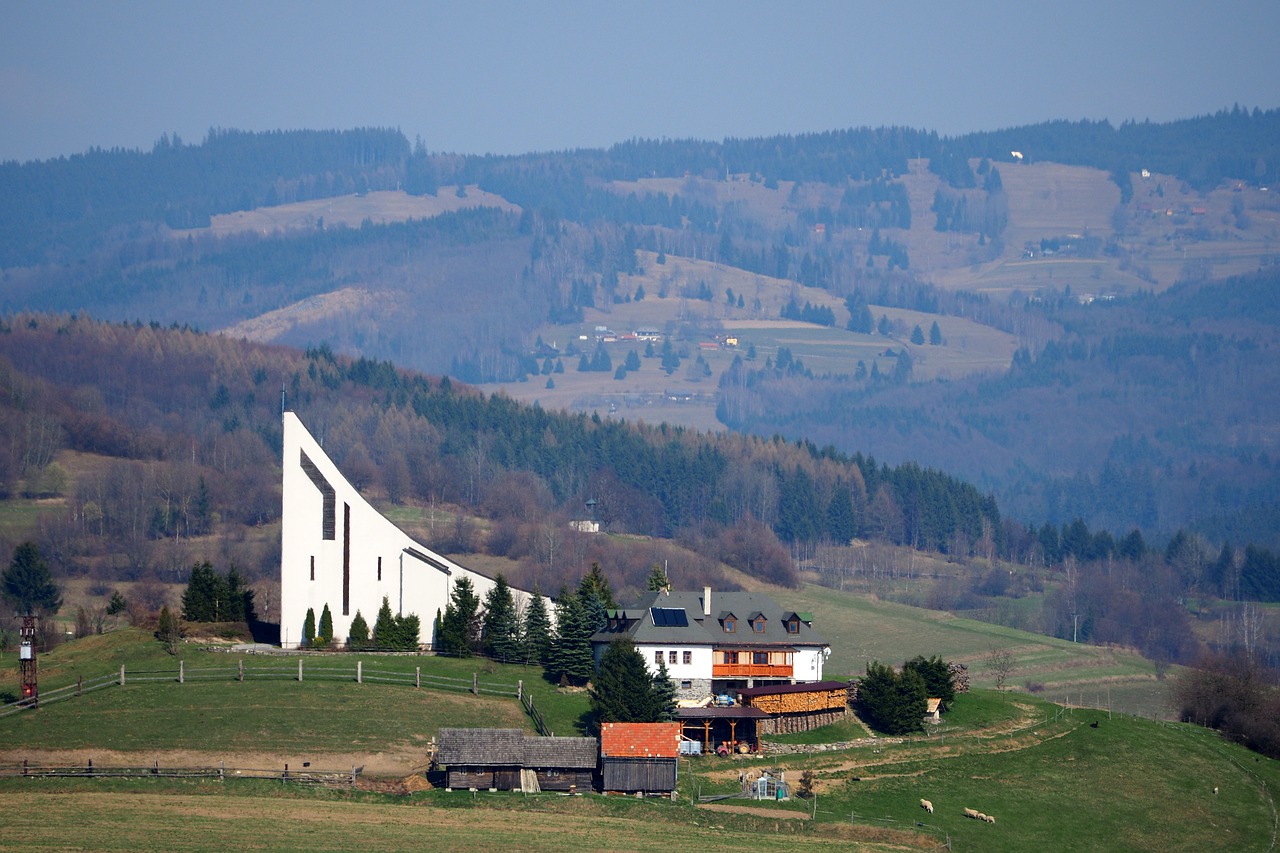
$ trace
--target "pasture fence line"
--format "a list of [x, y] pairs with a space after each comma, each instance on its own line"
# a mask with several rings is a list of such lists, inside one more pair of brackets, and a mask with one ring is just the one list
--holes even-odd
[[516, 698], [529, 714], [540, 734], [547, 734], [541, 713], [534, 707], [532, 697], [524, 688], [523, 678], [512, 683], [481, 680], [477, 671], [468, 679], [422, 673], [422, 666], [416, 666], [413, 672], [364, 666], [364, 660], [356, 660], [353, 667], [326, 658], [319, 663], [313, 661], [304, 666], [304, 659], [299, 658], [296, 665], [280, 663], [247, 664], [243, 658], [231, 667], [187, 667], [184, 660], [179, 660], [177, 669], [131, 669], [122, 664], [118, 672], [86, 680], [78, 675], [76, 683], [41, 692], [36, 701], [24, 700], [0, 708], [0, 718], [106, 687], [140, 683], [176, 683], [225, 681], [293, 681], [316, 680], [365, 682], [464, 692], [479, 695]]
[[354, 766], [348, 771], [309, 769], [310, 762], [305, 762], [302, 770], [293, 769], [286, 763], [282, 769], [240, 768], [227, 768], [222, 761], [217, 767], [207, 766], [161, 766], [157, 759], [151, 766], [113, 766], [95, 765], [91, 757], [84, 765], [34, 765], [24, 759], [21, 764], [0, 765], [0, 777], [53, 778], [113, 778], [130, 779], [153, 778], [198, 779], [219, 779], [234, 778], [278, 780], [284, 783], [320, 785], [328, 787], [352, 787], [363, 773], [364, 766]]

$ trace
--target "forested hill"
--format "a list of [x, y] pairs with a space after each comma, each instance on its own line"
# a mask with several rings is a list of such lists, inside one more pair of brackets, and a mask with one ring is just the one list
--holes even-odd
[[[165, 539], [207, 536], [222, 521], [256, 526], [278, 517], [281, 391], [348, 477], [367, 494], [398, 502], [453, 504], [500, 520], [509, 514], [530, 524], [580, 515], [590, 497], [597, 518], [610, 530], [660, 537], [692, 535], [723, 542], [721, 558], [774, 582], [794, 583], [794, 567], [781, 542], [798, 547], [868, 535], [945, 551], [962, 542], [997, 551], [1005, 531], [995, 501], [955, 478], [910, 464], [891, 467], [797, 443], [629, 424], [592, 417], [552, 413], [368, 360], [339, 358], [323, 347], [305, 352], [253, 345], [185, 330], [138, 324], [109, 324], [66, 316], [28, 315], [14, 318], [0, 330], [0, 417], [7, 440], [0, 448], [0, 485], [6, 495], [64, 496], [70, 503], [56, 540], [75, 532], [76, 543], [55, 540], [50, 553], [56, 561], [136, 561], [139, 568], [159, 558]], [[112, 464], [91, 464], [73, 483], [57, 460], [60, 451], [94, 455]]]
[[[50, 161], [0, 164], [0, 267], [73, 260], [98, 247], [112, 230], [158, 224], [173, 228], [203, 227], [214, 214], [372, 190], [402, 188], [411, 194], [434, 193], [442, 184], [475, 184], [524, 205], [582, 222], [601, 220], [629, 224], [714, 223], [689, 199], [669, 201], [676, 209], [623, 204], [592, 185], [597, 181], [699, 175], [756, 174], [769, 185], [781, 180], [832, 184], [894, 177], [905, 173], [908, 159], [923, 158], [942, 164], [976, 157], [1007, 163], [1016, 150], [1026, 159], [1095, 167], [1111, 173], [1127, 193], [1128, 173], [1144, 168], [1170, 173], [1201, 189], [1232, 178], [1266, 186], [1280, 175], [1280, 110], [1244, 110], [1238, 107], [1212, 115], [1166, 123], [1057, 122], [951, 137], [905, 128], [870, 128], [714, 142], [694, 140], [631, 140], [608, 148], [499, 157], [431, 153], [420, 139], [415, 146], [393, 129], [251, 133], [214, 129], [197, 145], [164, 135], [149, 152], [99, 149]], [[973, 178], [965, 167], [951, 183], [960, 187]]]

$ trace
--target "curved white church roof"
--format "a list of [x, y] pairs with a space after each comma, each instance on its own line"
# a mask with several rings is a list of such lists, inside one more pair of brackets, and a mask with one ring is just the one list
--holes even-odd
[[[330, 607], [336, 642], [344, 643], [352, 620], [358, 611], [372, 627], [385, 595], [396, 615], [417, 614], [422, 626], [421, 643], [429, 648], [434, 639], [430, 634], [437, 610], [443, 613], [452, 592], [452, 584], [458, 577], [468, 577], [482, 602], [495, 580], [461, 566], [412, 539], [365, 501], [341, 473], [293, 412], [283, 413], [283, 492], [281, 562], [281, 646], [295, 649], [300, 643], [307, 609], [312, 609], [317, 620], [326, 604]], [[512, 588], [518, 607], [528, 602], [531, 593]]]

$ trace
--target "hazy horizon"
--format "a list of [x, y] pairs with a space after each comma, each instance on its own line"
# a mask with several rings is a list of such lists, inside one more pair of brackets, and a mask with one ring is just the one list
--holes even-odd
[[655, 3], [625, 8], [595, 3], [420, 3], [278, 2], [176, 3], [141, 0], [116, 4], [14, 2], [0, 45], [0, 161], [44, 159], [100, 148], [148, 149], [166, 132], [198, 144], [212, 127], [252, 130], [396, 127], [431, 150], [476, 154], [605, 147], [634, 137], [720, 139], [895, 125], [952, 135], [1055, 120], [1166, 121], [1211, 113], [1238, 104], [1249, 109], [1278, 107], [1280, 3], [1239, 0], [1215, 6], [1192, 2], [1077, 3], [1066, 13], [1060, 8], [987, 0], [962, 7], [941, 3], [802, 2], [780, 6], [758, 2]]

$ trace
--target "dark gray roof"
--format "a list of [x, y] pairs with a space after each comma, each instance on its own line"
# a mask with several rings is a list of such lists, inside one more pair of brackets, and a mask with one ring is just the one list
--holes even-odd
[[439, 732], [439, 745], [436, 757], [438, 763], [448, 765], [548, 768], [593, 768], [597, 764], [598, 740], [588, 737], [540, 737], [529, 735], [520, 729], [442, 728]]
[[439, 763], [448, 765], [457, 764], [488, 766], [520, 766], [523, 762], [525, 734], [521, 729], [443, 728], [439, 730], [439, 746], [436, 759]]
[[597, 763], [599, 743], [595, 737], [526, 737], [524, 743], [524, 766], [531, 768], [594, 768]]
[[795, 684], [774, 684], [748, 688], [738, 688], [733, 691], [743, 696], [750, 697], [766, 695], [815, 692], [822, 692], [845, 689], [849, 688], [849, 683], [840, 681], [819, 681]]
[[[593, 642], [606, 642], [626, 636], [637, 644], [667, 643], [680, 645], [765, 646], [773, 648], [791, 646], [826, 646], [826, 641], [806, 622], [797, 618], [794, 611], [782, 608], [767, 595], [753, 592], [711, 592], [710, 616], [704, 615], [703, 592], [659, 592], [646, 593], [637, 603], [615, 613], [609, 627], [593, 636]], [[683, 609], [687, 615], [686, 626], [654, 624], [653, 609]], [[748, 620], [738, 618], [733, 633], [723, 631], [724, 616], [743, 613], [764, 616], [765, 631], [756, 633]], [[794, 634], [786, 632], [786, 617], [794, 618], [799, 630]]]

